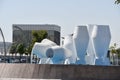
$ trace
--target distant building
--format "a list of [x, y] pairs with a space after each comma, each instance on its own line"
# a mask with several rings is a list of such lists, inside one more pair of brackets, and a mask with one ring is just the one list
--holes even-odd
[[27, 46], [29, 46], [32, 40], [32, 31], [34, 30], [38, 31], [39, 30], [46, 30], [48, 34], [48, 37], [47, 38], [53, 41], [57, 44], [60, 45], [60, 28], [61, 30], [60, 26], [54, 25], [44, 24], [46, 25], [34, 24], [13, 24], [13, 42], [20, 43], [18, 42], [22, 42], [26, 43]]

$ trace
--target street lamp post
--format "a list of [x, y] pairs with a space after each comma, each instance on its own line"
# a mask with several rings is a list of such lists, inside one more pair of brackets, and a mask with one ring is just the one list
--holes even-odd
[[0, 32], [2, 36], [3, 40], [4, 50], [4, 63], [6, 60], [6, 53], [7, 55], [6, 49], [6, 45], [4, 36], [1, 28], [0, 27]]

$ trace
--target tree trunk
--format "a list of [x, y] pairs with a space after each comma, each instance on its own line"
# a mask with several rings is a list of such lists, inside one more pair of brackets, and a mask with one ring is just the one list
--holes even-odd
[[21, 53], [20, 56], [19, 62], [21, 63]]

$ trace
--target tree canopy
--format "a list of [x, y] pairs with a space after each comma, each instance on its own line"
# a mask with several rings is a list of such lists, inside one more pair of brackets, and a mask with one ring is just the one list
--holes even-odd
[[18, 45], [16, 49], [16, 50], [21, 56], [23, 54], [25, 50], [24, 46], [25, 45], [21, 43], [19, 44]]
[[12, 54], [15, 54], [16, 52], [17, 43], [16, 45], [15, 43], [13, 44], [12, 45], [10, 49], [10, 53]]
[[47, 38], [47, 34], [48, 36], [47, 31], [43, 30], [38, 30], [40, 31], [33, 30], [32, 33], [33, 37], [32, 42], [40, 42], [45, 38]]
[[46, 30], [37, 30], [39, 31], [33, 30], [32, 33], [32, 37], [33, 35], [32, 41], [30, 45], [26, 47], [25, 48], [24, 43], [20, 43], [18, 44], [16, 43], [12, 44], [11, 48], [10, 49], [10, 53], [12, 54], [19, 53], [21, 55], [24, 53], [27, 55], [31, 53], [33, 46], [35, 42], [40, 42], [44, 39], [47, 38], [48, 34]]
[[110, 49], [111, 53], [116, 54], [117, 53], [116, 48], [116, 43], [114, 43], [114, 45], [110, 47]]
[[117, 52], [119, 59], [120, 57], [120, 49], [119, 47], [116, 51]]
[[119, 4], [120, 2], [120, 0], [116, 0], [115, 3], [115, 4]]
[[113, 54], [117, 54], [118, 56], [119, 59], [120, 57], [120, 48], [117, 48], [116, 49], [117, 45], [115, 42], [114, 45], [110, 47], [110, 52]]
[[44, 39], [47, 38], [48, 34], [46, 30], [37, 30], [39, 31], [33, 30], [32, 33], [33, 39], [32, 37], [32, 42], [27, 49], [27, 52], [30, 53], [31, 53], [32, 49], [33, 46], [35, 42], [40, 42]]

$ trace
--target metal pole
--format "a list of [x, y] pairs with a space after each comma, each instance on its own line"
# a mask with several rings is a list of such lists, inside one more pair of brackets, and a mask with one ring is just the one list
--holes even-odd
[[6, 53], [7, 55], [6, 49], [6, 45], [4, 36], [1, 28], [0, 27], [0, 31], [3, 39], [4, 49], [4, 61], [6, 61]]

